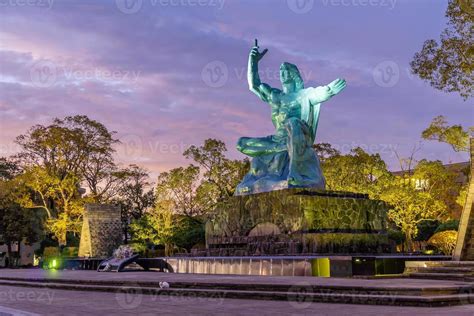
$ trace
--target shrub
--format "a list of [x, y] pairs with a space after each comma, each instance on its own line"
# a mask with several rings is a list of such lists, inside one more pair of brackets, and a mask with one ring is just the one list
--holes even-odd
[[174, 243], [177, 248], [183, 248], [189, 251], [195, 244], [200, 243], [205, 243], [205, 237], [204, 224], [198, 219], [191, 218], [187, 217], [182, 217], [178, 219], [178, 224], [175, 229], [174, 234]]
[[434, 247], [446, 255], [452, 255], [456, 245], [457, 237], [457, 232], [453, 230], [447, 230], [449, 231], [444, 231], [436, 233], [428, 240], [428, 244]]

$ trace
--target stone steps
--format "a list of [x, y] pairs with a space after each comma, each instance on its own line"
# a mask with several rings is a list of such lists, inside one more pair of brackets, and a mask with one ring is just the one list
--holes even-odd
[[438, 280], [448, 280], [470, 282], [474, 281], [474, 262], [470, 261], [428, 261], [424, 262], [407, 262], [406, 265], [405, 274], [411, 278], [429, 279]]
[[415, 272], [408, 275], [412, 278], [430, 279], [435, 280], [442, 280], [461, 281], [468, 281], [470, 280], [466, 279], [466, 275], [461, 273], [431, 273]]
[[380, 287], [344, 286], [319, 286], [304, 284], [290, 286], [283, 284], [237, 284], [190, 282], [172, 282], [169, 289], [160, 289], [157, 282], [112, 281], [84, 280], [80, 281], [55, 279], [28, 279], [0, 278], [0, 285], [45, 288], [65, 290], [124, 293], [144, 295], [169, 295], [202, 297], [222, 299], [285, 300], [299, 305], [307, 302], [343, 303], [352, 304], [381, 305], [422, 306], [444, 306], [470, 304], [474, 304], [474, 297], [473, 286], [444, 287], [424, 289], [410, 287], [402, 288]]
[[460, 273], [470, 275], [468, 274], [474, 275], [474, 267], [464, 267], [454, 266], [452, 267], [435, 266], [431, 267], [426, 267], [418, 268], [417, 270], [418, 272], [437, 273]]

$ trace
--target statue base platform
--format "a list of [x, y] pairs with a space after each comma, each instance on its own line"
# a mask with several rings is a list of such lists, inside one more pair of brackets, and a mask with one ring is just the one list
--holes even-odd
[[206, 233], [207, 255], [214, 256], [289, 255], [332, 253], [343, 254], [372, 253], [391, 253], [393, 248], [386, 235], [386, 218], [387, 208], [384, 202], [370, 199], [365, 194], [308, 189], [286, 189], [275, 191], [234, 197], [217, 205], [214, 215], [206, 224]]

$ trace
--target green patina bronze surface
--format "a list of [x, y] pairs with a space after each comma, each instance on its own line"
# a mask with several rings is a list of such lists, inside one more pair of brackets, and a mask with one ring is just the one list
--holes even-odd
[[248, 65], [248, 82], [250, 90], [256, 94], [260, 99], [271, 106], [272, 122], [275, 127], [275, 134], [264, 137], [243, 137], [238, 140], [237, 149], [252, 158], [251, 169], [236, 189], [236, 195], [241, 195], [264, 192], [289, 188], [300, 188], [307, 187], [325, 189], [325, 181], [321, 171], [319, 160], [312, 147], [317, 131], [321, 103], [326, 101], [343, 90], [346, 85], [345, 79], [337, 79], [325, 86], [304, 88], [303, 80], [296, 65], [285, 62], [280, 66], [280, 78], [282, 85], [282, 89], [271, 88], [268, 84], [261, 82], [258, 71], [258, 63], [268, 50], [260, 51], [256, 40], [255, 45], [250, 51]]
[[362, 233], [375, 234], [386, 231], [386, 205], [381, 201], [368, 199], [365, 195], [350, 193], [325, 191], [310, 189], [288, 189], [257, 194], [234, 197], [218, 205], [214, 217], [206, 224], [206, 236], [214, 237], [248, 236], [249, 232], [259, 224], [268, 223], [276, 225], [282, 234], [331, 232], [338, 233]]

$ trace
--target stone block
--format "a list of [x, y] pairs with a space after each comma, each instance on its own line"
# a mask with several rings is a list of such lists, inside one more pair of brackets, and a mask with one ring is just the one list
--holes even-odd
[[122, 227], [120, 206], [116, 205], [90, 204], [86, 204], [83, 219], [83, 226], [82, 226], [80, 243], [78, 255], [80, 257], [90, 257], [105, 258], [111, 256], [113, 252], [122, 242]]

